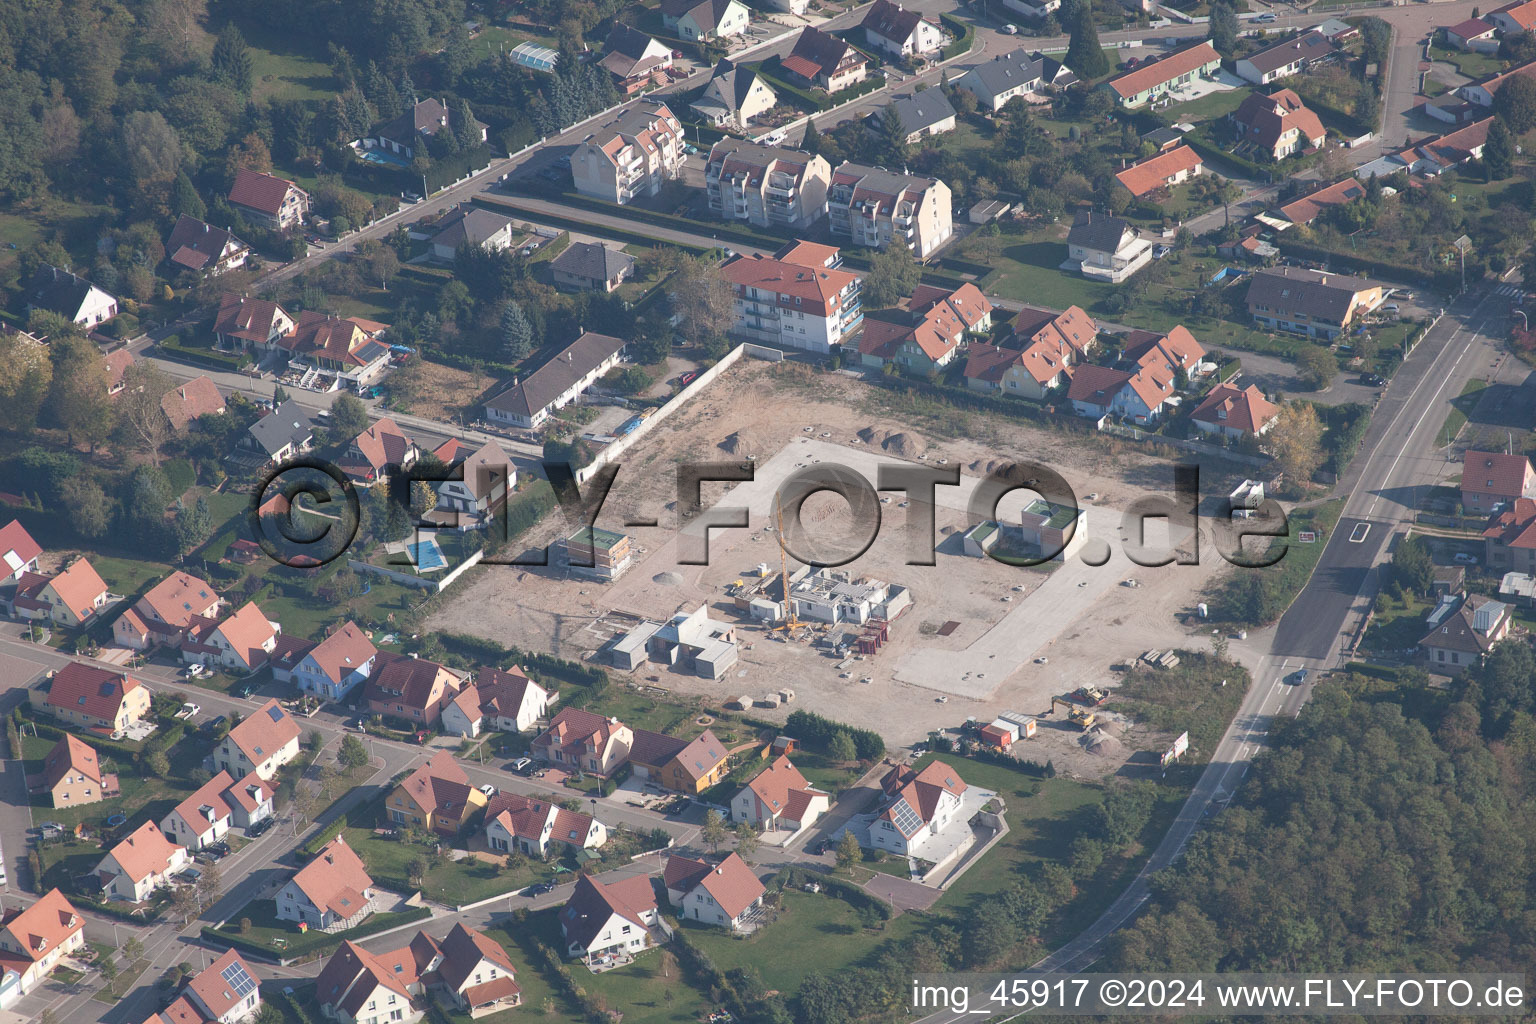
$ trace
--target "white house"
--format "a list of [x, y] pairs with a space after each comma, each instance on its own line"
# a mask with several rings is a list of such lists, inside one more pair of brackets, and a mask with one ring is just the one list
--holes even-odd
[[243, 778], [253, 773], [263, 781], [272, 779], [279, 769], [298, 755], [300, 730], [295, 720], [281, 707], [276, 699], [269, 699], [266, 703], [235, 725], [215, 749], [213, 756], [215, 766], [235, 777]]
[[58, 888], [53, 888], [30, 906], [8, 914], [0, 928], [0, 954], [4, 957], [6, 974], [13, 972], [17, 975], [16, 987], [21, 992], [28, 992], [45, 979], [61, 960], [85, 945], [84, 920]]
[[89, 329], [109, 320], [118, 313], [117, 299], [74, 273], [51, 266], [41, 266], [29, 278], [24, 288], [27, 310], [40, 309], [55, 313], [69, 321]]
[[462, 204], [433, 225], [435, 232], [431, 239], [432, 255], [438, 260], [453, 261], [461, 247], [468, 245], [489, 252], [498, 252], [510, 247], [513, 240], [513, 220], [490, 210], [468, 204]]
[[1123, 219], [1087, 211], [1078, 211], [1068, 237], [1069, 258], [1061, 268], [1076, 270], [1086, 277], [1112, 283], [1121, 283], [1151, 262], [1153, 244], [1141, 237], [1133, 225]]
[[184, 662], [216, 667], [240, 675], [245, 675], [261, 667], [274, 650], [280, 626], [269, 620], [254, 602], [248, 602], [221, 622], [210, 619], [195, 620], [181, 645], [181, 655]]
[[924, 57], [936, 53], [943, 47], [946, 37], [937, 19], [928, 17], [921, 12], [890, 0], [876, 0], [870, 6], [861, 26], [864, 32], [865, 40], [871, 47], [897, 57]]
[[766, 888], [739, 855], [733, 852], [717, 865], [677, 855], [669, 858], [663, 873], [669, 901], [676, 908], [680, 918], [736, 931], [747, 930], [750, 926], [754, 910], [761, 906]]
[[232, 812], [222, 794], [235, 783], [227, 771], [221, 771], [170, 811], [160, 823], [160, 831], [195, 852], [221, 840], [229, 833], [232, 822]]
[[515, 666], [507, 671], [489, 668], [481, 669], [474, 684], [465, 687], [457, 697], [442, 709], [443, 731], [472, 738], [483, 727], [502, 732], [521, 732], [531, 728], [559, 698], [558, 691], [551, 692], [532, 680]]
[[752, 254], [737, 256], [721, 269], [721, 277], [734, 287], [736, 294], [733, 333], [752, 341], [761, 341], [827, 355], [857, 334], [863, 322], [860, 279], [849, 271], [818, 266], [813, 261], [793, 262], [798, 257], [772, 258]]
[[289, 673], [291, 679], [301, 691], [328, 700], [342, 700], [370, 675], [378, 651], [355, 623], [348, 621], [312, 649]]
[[895, 766], [881, 782], [887, 802], [868, 829], [870, 846], [902, 856], [920, 857], [927, 840], [945, 829], [961, 806], [961, 796], [968, 786], [954, 768], [940, 761], [933, 761], [919, 772], [907, 766]]
[[641, 875], [611, 882], [604, 882], [592, 876], [582, 875], [577, 878], [574, 892], [558, 917], [568, 956], [588, 958], [606, 953], [632, 955], [651, 944], [651, 929], [656, 928], [665, 934], [667, 928], [660, 915], [650, 877]]
[[794, 835], [812, 826], [819, 817], [829, 809], [831, 795], [811, 786], [787, 756], [780, 755], [731, 799], [731, 820], [748, 823], [760, 829], [786, 830]]
[[618, 204], [627, 203], [639, 195], [656, 195], [664, 182], [677, 177], [681, 170], [682, 150], [682, 125], [664, 103], [639, 100], [618, 113], [612, 121], [601, 127], [576, 147], [571, 159], [574, 186], [580, 193]]
[[276, 915], [278, 919], [306, 923], [309, 927], [328, 932], [340, 931], [357, 925], [376, 909], [374, 884], [357, 854], [349, 847], [342, 836], [337, 836], [283, 886], [276, 897]]
[[739, 0], [663, 0], [660, 6], [664, 28], [685, 40], [697, 42], [716, 39], [728, 39], [745, 33], [750, 22], [750, 10]]
[[538, 428], [555, 411], [574, 401], [623, 358], [625, 343], [622, 339], [587, 331], [533, 372], [484, 404], [487, 419], [494, 423], [511, 425], [526, 429]]
[[[178, 1002], [185, 1000], [207, 1022], [219, 1024], [237, 1024], [252, 1017], [260, 1011], [262, 1003], [258, 981], [237, 951], [229, 949], [187, 984], [185, 993]], [[167, 1016], [167, 1011], [161, 1014], [170, 1024], [182, 1024], [180, 1015]]]
[[426, 990], [422, 977], [425, 968], [434, 966], [439, 954], [434, 944], [421, 931], [408, 946], [377, 956], [350, 941], [344, 941], [323, 967], [316, 981], [314, 996], [321, 1017], [347, 1024], [414, 1024], [425, 1015], [426, 1005], [412, 999]]
[[531, 857], [546, 858], [553, 844], [579, 850], [600, 848], [607, 840], [607, 827], [591, 815], [567, 809], [550, 800], [500, 792], [490, 800], [485, 812], [487, 846], [493, 851], [506, 853], [516, 848]]
[[96, 872], [106, 898], [137, 903], [145, 901], [155, 889], [165, 884], [170, 876], [185, 867], [189, 860], [187, 849], [169, 841], [152, 822], [144, 822], [137, 830], [115, 845], [97, 866]]
[[488, 525], [495, 511], [502, 507], [517, 483], [517, 471], [497, 441], [489, 440], [454, 466], [460, 478], [442, 481], [437, 487], [438, 503], [430, 518], [445, 525], [461, 528], [478, 528]]

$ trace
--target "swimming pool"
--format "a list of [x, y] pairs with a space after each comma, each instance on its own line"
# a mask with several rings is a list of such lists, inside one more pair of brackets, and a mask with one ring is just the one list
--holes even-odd
[[406, 550], [418, 573], [435, 571], [446, 566], [446, 560], [435, 538], [429, 538], [416, 542], [405, 544]]
[[365, 161], [387, 166], [403, 168], [409, 168], [411, 165], [409, 161], [398, 155], [380, 150], [375, 149], [358, 151], [359, 158]]

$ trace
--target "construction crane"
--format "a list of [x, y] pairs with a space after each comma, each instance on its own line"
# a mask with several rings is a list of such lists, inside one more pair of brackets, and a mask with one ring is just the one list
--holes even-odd
[[795, 616], [790, 594], [790, 583], [787, 565], [787, 554], [783, 531], [782, 504], [781, 499], [776, 502], [776, 529], [781, 558], [781, 583], [784, 606], [784, 619], [783, 626], [775, 627], [775, 631], [781, 629], [790, 637], [801, 625]]
[[1098, 719], [1096, 713], [1080, 706], [1067, 697], [1059, 696], [1053, 696], [1051, 700], [1051, 707], [1048, 714], [1053, 714], [1058, 705], [1067, 709], [1067, 717], [1068, 721], [1079, 726], [1082, 730], [1086, 731], [1092, 727]]

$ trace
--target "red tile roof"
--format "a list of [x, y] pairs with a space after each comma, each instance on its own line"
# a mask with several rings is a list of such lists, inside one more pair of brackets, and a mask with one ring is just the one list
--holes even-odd
[[187, 573], [176, 570], [149, 590], [134, 607], [148, 609], [151, 619], [176, 628], [186, 628], [194, 617], [217, 605], [219, 598], [212, 585]]
[[315, 857], [295, 874], [292, 880], [303, 894], [318, 908], [329, 910], [342, 920], [350, 919], [362, 909], [366, 901], [365, 894], [374, 884], [360, 858], [346, 843], [344, 837], [338, 836], [324, 847]]
[[44, 789], [51, 790], [67, 775], [74, 774], [81, 775], [100, 786], [102, 779], [98, 756], [93, 748], [71, 734], [65, 734], [48, 753], [44, 760], [42, 784]]
[[1300, 225], [1309, 224], [1328, 208], [1352, 202], [1365, 196], [1365, 187], [1355, 178], [1351, 176], [1282, 206], [1279, 212], [1285, 219]]
[[1067, 394], [1068, 400], [1107, 407], [1131, 377], [1130, 372], [1092, 364], [1084, 364], [1075, 369]]
[[58, 888], [54, 888], [29, 907], [7, 913], [0, 928], [12, 937], [18, 950], [8, 952], [12, 955], [18, 954], [32, 962], [39, 961], [66, 943], [74, 933], [83, 930], [84, 921]]
[[698, 883], [715, 901], [731, 920], [737, 919], [767, 891], [756, 875], [736, 853], [732, 852], [720, 863], [703, 876]]
[[71, 662], [54, 674], [47, 702], [51, 706], [68, 709], [91, 717], [110, 721], [116, 718], [125, 695], [143, 685], [138, 679], [121, 672], [114, 672], [78, 662]]
[[[366, 476], [370, 479], [380, 476], [389, 465], [404, 465], [415, 442], [392, 418], [384, 417], [367, 427], [354, 438], [342, 468], [349, 472], [361, 470], [354, 475]], [[353, 456], [361, 456], [360, 462], [356, 462]]]
[[1247, 97], [1232, 116], [1235, 121], [1247, 126], [1250, 137], [1272, 153], [1279, 140], [1293, 129], [1298, 130], [1311, 146], [1326, 137], [1325, 129], [1316, 113], [1310, 110], [1293, 90], [1281, 89], [1268, 95], [1254, 93]]
[[1160, 84], [1185, 75], [1220, 59], [1219, 54], [1207, 40], [1187, 45], [1158, 60], [1142, 64], [1136, 68], [1123, 72], [1108, 79], [1105, 84], [1123, 98], [1134, 96]]
[[183, 848], [169, 841], [153, 822], [147, 821], [127, 837], [115, 845], [109, 852], [128, 879], [137, 883], [151, 876], [161, 876], [169, 870], [175, 854]]
[[108, 371], [108, 387], [109, 393], [117, 391], [122, 385], [126, 371], [135, 361], [132, 352], [126, 347], [121, 347], [107, 354], [104, 358]]
[[1532, 473], [1531, 463], [1524, 455], [1497, 453], [1469, 450], [1464, 454], [1461, 488], [1464, 492], [1488, 494], [1511, 500], [1527, 495], [1527, 483]]
[[224, 797], [225, 792], [235, 783], [229, 773], [223, 770], [201, 786], [175, 807], [173, 811], [195, 830], [194, 834], [201, 838], [214, 828], [215, 823], [229, 817], [232, 811]]
[[1465, 40], [1472, 40], [1481, 38], [1494, 32], [1495, 27], [1479, 18], [1469, 18], [1446, 28], [1445, 31], [1449, 34], [1457, 36]]
[[250, 992], [239, 992], [225, 980], [224, 973], [237, 965], [251, 980], [255, 981], [255, 975], [236, 950], [229, 949], [188, 983], [188, 987], [217, 1020], [243, 1002]]
[[785, 812], [791, 802], [791, 793], [808, 792], [813, 789], [800, 771], [792, 764], [787, 756], [781, 754], [761, 772], [750, 780], [747, 786], [772, 814], [777, 815]]
[[1203, 160], [1192, 148], [1182, 145], [1173, 149], [1165, 151], [1117, 173], [1116, 179], [1135, 196], [1139, 198], [1170, 183], [1178, 175], [1192, 173], [1203, 166]]
[[91, 614], [95, 607], [95, 602], [109, 591], [107, 586], [86, 558], [80, 557], [49, 580], [54, 591], [76, 616], [82, 620]]
[[416, 768], [400, 785], [417, 806], [428, 812], [450, 814], [456, 818], [463, 815], [471, 789], [467, 774], [448, 751], [439, 751], [426, 762]]
[[1491, 519], [1489, 526], [1484, 531], [1483, 536], [1507, 547], [1522, 549], [1536, 549], [1536, 500], [1523, 497], [1517, 499], [1507, 508]]
[[211, 378], [204, 374], [175, 387], [163, 396], [160, 404], [175, 430], [182, 433], [198, 416], [219, 414], [227, 408], [224, 398]]
[[586, 948], [615, 913], [642, 929], [647, 927], [644, 915], [656, 913], [657, 904], [649, 876], [642, 875], [611, 882], [605, 882], [584, 874], [577, 879], [574, 893], [559, 915], [568, 943]]
[[256, 298], [246, 298], [228, 292], [222, 296], [214, 327], [216, 333], [264, 345], [272, 335], [274, 321], [281, 322], [291, 320], [287, 313], [274, 302]]
[[0, 529], [0, 559], [4, 560], [4, 571], [13, 572], [22, 565], [32, 561], [41, 555], [42, 549], [17, 520], [13, 520]]
[[[969, 788], [953, 767], [941, 761], [933, 761], [919, 771], [907, 766], [895, 766], [882, 780], [882, 791], [894, 801], [881, 815], [900, 827], [903, 817], [897, 813], [895, 802], [904, 801], [917, 812], [921, 825], [933, 820], [943, 793], [949, 793], [958, 798]], [[910, 837], [914, 832], [903, 832]]]
[[275, 753], [300, 736], [300, 728], [293, 718], [281, 707], [276, 699], [271, 699], [243, 719], [231, 729], [228, 738], [253, 766], [259, 766]]
[[264, 173], [243, 168], [238, 170], [228, 198], [230, 202], [276, 216], [280, 211], [289, 190], [298, 188], [293, 182]]
[[798, 298], [801, 304], [792, 308], [825, 317], [840, 308], [840, 296], [845, 288], [857, 281], [856, 275], [846, 271], [799, 265], [756, 255], [742, 255], [732, 260], [721, 269], [721, 276], [739, 290], [755, 287], [778, 296], [788, 296], [790, 302]]
[[1253, 384], [1242, 390], [1230, 384], [1220, 384], [1211, 390], [1191, 414], [1192, 419], [1256, 434], [1279, 414], [1278, 406], [1266, 399], [1260, 390]]
[[[443, 955], [443, 961], [438, 968], [438, 975], [452, 991], [460, 991], [482, 959], [488, 960], [510, 976], [515, 973], [511, 960], [504, 948], [481, 931], [457, 923], [439, 945]], [[478, 991], [483, 985], [469, 991], [476, 992], [479, 1000], [485, 1001], [487, 994]], [[471, 1002], [477, 1002], [473, 996]]]
[[377, 649], [354, 622], [348, 621], [319, 643], [309, 654], [331, 682], [340, 683], [345, 676], [356, 670], [377, 654]]

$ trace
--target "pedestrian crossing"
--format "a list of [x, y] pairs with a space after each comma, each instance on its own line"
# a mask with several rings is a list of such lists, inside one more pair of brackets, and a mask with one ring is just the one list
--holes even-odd
[[1504, 284], [1495, 289], [1495, 295], [1503, 297], [1507, 297], [1515, 299], [1522, 299], [1524, 296], [1524, 290], [1519, 286], [1511, 284]]

